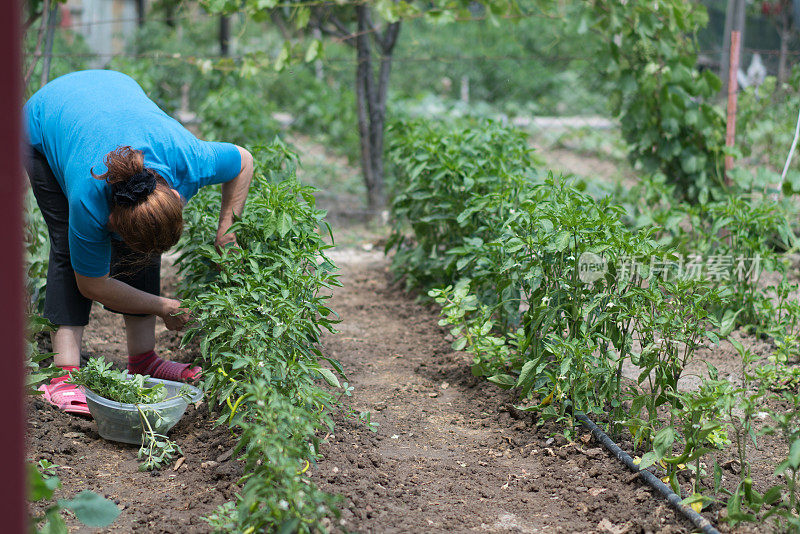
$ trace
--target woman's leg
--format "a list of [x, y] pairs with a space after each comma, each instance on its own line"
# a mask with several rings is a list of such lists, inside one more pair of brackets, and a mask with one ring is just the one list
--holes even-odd
[[[112, 239], [112, 246], [110, 276], [135, 288], [156, 295], [160, 295], [160, 255], [148, 257], [134, 251], [122, 241], [117, 239]], [[130, 358], [155, 350], [155, 333], [156, 317], [152, 315], [123, 314], [125, 323], [128, 353]], [[106, 307], [110, 312], [121, 313], [110, 308]]]
[[51, 333], [52, 349], [54, 353], [54, 362], [56, 366], [63, 367], [80, 367], [80, 352], [84, 327], [82, 326], [73, 326], [61, 325], [56, 331]]
[[[152, 315], [137, 315], [123, 314], [126, 328], [128, 355], [128, 372], [148, 375], [158, 378], [174, 380], [194, 381], [201, 375], [201, 368], [164, 360], [155, 351], [155, 333], [156, 317]], [[160, 296], [160, 256], [144, 257], [132, 250], [122, 241], [112, 240], [111, 276], [137, 289]]]
[[148, 352], [153, 351], [155, 347], [155, 335], [156, 317], [153, 315], [143, 317], [128, 315], [124, 315], [127, 341], [127, 346], [129, 358]]
[[68, 202], [45, 157], [31, 147], [25, 164], [33, 192], [48, 228], [50, 240], [50, 250], [43, 316], [57, 326], [57, 330], [51, 334], [55, 364], [64, 370], [63, 376], [52, 379], [50, 383], [39, 387], [45, 400], [66, 412], [85, 415], [90, 415], [85, 396], [76, 385], [66, 383], [68, 372], [80, 366], [80, 352], [84, 327], [88, 322], [92, 301], [84, 297], [78, 289], [70, 259], [68, 239]]
[[84, 327], [88, 322], [92, 301], [84, 297], [78, 289], [70, 259], [68, 239], [68, 219], [69, 209], [68, 202], [46, 159], [41, 153], [30, 147], [26, 163], [26, 168], [34, 195], [48, 229], [50, 246], [44, 309], [43, 315], [58, 328], [51, 336], [56, 366], [80, 366], [80, 351]]

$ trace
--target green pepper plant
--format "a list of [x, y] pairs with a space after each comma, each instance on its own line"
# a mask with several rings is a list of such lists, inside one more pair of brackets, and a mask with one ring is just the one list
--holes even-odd
[[335, 408], [344, 371], [338, 361], [323, 354], [318, 344], [323, 330], [333, 332], [338, 319], [327, 303], [331, 289], [340, 285], [334, 263], [325, 255], [329, 246], [323, 237], [331, 233], [323, 211], [316, 207], [313, 188], [300, 184], [296, 177], [297, 156], [278, 138], [269, 145], [249, 147], [255, 158], [255, 172], [244, 213], [230, 228], [237, 235], [238, 248], [218, 250], [211, 246], [216, 229], [220, 189], [203, 189], [187, 207], [185, 236], [179, 245], [181, 281], [179, 289], [195, 320], [183, 339], [184, 344], [199, 342], [200, 354], [197, 362], [205, 368], [204, 385], [210, 408], [220, 413], [217, 423], [226, 425], [239, 438], [235, 450], [246, 466], [241, 492], [233, 503], [226, 504], [205, 519], [214, 529], [251, 534], [264, 531], [317, 532], [324, 518], [338, 515], [336, 500], [310, 481], [306, 472], [319, 456], [319, 432], [333, 429], [331, 411]]

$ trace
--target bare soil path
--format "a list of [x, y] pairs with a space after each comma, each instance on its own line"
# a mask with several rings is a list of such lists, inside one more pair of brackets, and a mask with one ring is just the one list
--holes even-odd
[[343, 496], [341, 525], [347, 530], [362, 532], [546, 532], [671, 533], [691, 531], [687, 524], [596, 444], [587, 439], [568, 445], [552, 426], [537, 427], [529, 417], [513, 409], [510, 397], [489, 383], [472, 377], [464, 353], [453, 352], [444, 330], [438, 326], [435, 311], [415, 302], [391, 282], [387, 261], [381, 253], [337, 248], [331, 255], [342, 270], [343, 287], [334, 292], [333, 307], [342, 317], [339, 334], [324, 337], [324, 351], [341, 360], [355, 389], [352, 408], [372, 412], [372, 421], [380, 424], [376, 433], [352, 420], [340, 420], [312, 477], [326, 490]]

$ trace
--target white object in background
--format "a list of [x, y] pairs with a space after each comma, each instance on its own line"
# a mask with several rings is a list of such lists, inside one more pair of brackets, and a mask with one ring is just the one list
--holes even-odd
[[767, 71], [759, 53], [754, 53], [746, 74], [740, 69], [738, 70], [737, 75], [738, 82], [740, 87], [744, 88], [752, 86], [759, 87], [764, 81], [767, 75]]
[[798, 142], [798, 138], [800, 138], [800, 114], [799, 112], [794, 136], [792, 144], [784, 167], [782, 172], [781, 179], [781, 187], [785, 181], [786, 176], [794, 153]]

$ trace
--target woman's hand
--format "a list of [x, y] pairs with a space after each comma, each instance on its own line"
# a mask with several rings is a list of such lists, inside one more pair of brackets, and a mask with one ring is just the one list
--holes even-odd
[[223, 250], [230, 247], [238, 248], [238, 243], [235, 234], [231, 233], [226, 233], [222, 234], [218, 234], [215, 240], [215, 246], [218, 252], [222, 254]]
[[173, 299], [166, 299], [167, 303], [163, 313], [159, 315], [163, 320], [167, 329], [175, 331], [180, 331], [193, 319], [188, 309], [180, 307], [180, 301]]

